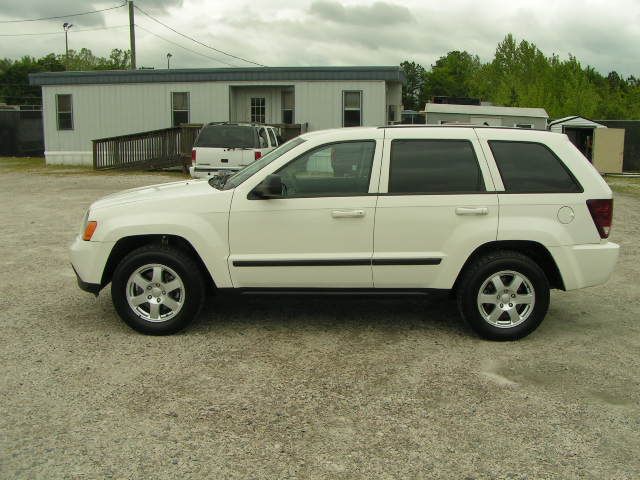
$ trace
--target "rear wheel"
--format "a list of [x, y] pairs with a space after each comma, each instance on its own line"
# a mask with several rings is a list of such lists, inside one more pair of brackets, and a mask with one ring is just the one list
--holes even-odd
[[549, 303], [549, 283], [542, 269], [528, 257], [518, 252], [508, 251], [500, 251], [478, 257], [463, 273], [457, 292], [458, 307], [463, 317], [474, 331], [485, 338], [495, 340], [513, 340], [521, 338], [535, 330], [545, 317]]
[[169, 334], [179, 331], [188, 325], [200, 311], [205, 295], [203, 280], [198, 266], [192, 258], [178, 249], [153, 245], [139, 248], [127, 255], [116, 268], [112, 280], [111, 290], [113, 303], [119, 315], [129, 326], [142, 333], [160, 335]]

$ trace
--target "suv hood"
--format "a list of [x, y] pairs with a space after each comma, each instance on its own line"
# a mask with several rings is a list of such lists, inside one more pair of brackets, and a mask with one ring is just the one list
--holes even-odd
[[207, 180], [185, 180], [181, 181], [158, 184], [130, 189], [115, 193], [104, 197], [98, 200], [91, 205], [91, 210], [100, 209], [128, 204], [157, 200], [164, 201], [203, 194], [221, 193], [209, 185]]

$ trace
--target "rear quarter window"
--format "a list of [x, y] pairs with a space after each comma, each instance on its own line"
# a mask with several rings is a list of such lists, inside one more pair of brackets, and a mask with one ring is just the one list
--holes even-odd
[[488, 141], [489, 145], [501, 176], [506, 192], [515, 193], [570, 193], [583, 192], [582, 188], [566, 166], [551, 149], [542, 143], [510, 141]]

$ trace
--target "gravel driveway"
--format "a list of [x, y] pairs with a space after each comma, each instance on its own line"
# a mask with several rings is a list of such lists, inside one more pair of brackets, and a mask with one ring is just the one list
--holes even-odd
[[612, 239], [624, 245], [619, 265], [608, 285], [567, 293], [554, 291], [548, 318], [532, 336], [514, 343], [493, 343], [477, 339], [458, 318], [454, 303], [445, 296], [393, 298], [301, 297], [260, 296], [209, 301], [201, 318], [182, 334], [169, 337], [146, 337], [131, 331], [116, 317], [107, 288], [96, 298], [77, 289], [66, 248], [79, 227], [83, 211], [95, 198], [121, 189], [176, 179], [161, 175], [88, 174], [42, 170], [0, 172], [0, 325], [2, 329], [0, 404], [0, 477], [5, 478], [396, 478], [524, 479], [553, 478], [631, 479], [640, 476], [640, 289], [637, 278], [640, 259], [640, 199], [632, 196], [617, 195]]

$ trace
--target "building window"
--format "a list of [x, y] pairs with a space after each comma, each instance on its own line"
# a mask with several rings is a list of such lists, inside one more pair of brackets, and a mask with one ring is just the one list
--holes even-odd
[[362, 126], [362, 91], [343, 91], [343, 126], [345, 127]]
[[266, 103], [264, 97], [252, 97], [250, 105], [250, 114], [251, 122], [260, 123], [265, 123], [266, 113]]
[[172, 92], [172, 126], [178, 126], [182, 124], [188, 124], [190, 120], [190, 103], [189, 92]]
[[57, 125], [57, 130], [73, 130], [73, 119], [72, 98], [72, 94], [57, 94], [56, 97]]
[[442, 194], [484, 192], [485, 188], [483, 177], [472, 144], [467, 140], [429, 140], [407, 139], [405, 140], [392, 140], [391, 145], [389, 181], [388, 192], [395, 194]]
[[282, 124], [294, 124], [294, 92], [290, 90], [282, 91]]

